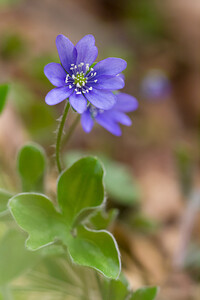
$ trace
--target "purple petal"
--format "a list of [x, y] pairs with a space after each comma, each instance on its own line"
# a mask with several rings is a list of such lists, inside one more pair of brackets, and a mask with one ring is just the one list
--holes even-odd
[[97, 63], [94, 67], [94, 69], [97, 74], [97, 76], [102, 75], [109, 75], [114, 76], [120, 73], [126, 68], [127, 64], [125, 60], [118, 58], [114, 58], [110, 57], [110, 58], [105, 59]]
[[81, 116], [81, 123], [83, 128], [85, 132], [89, 133], [92, 129], [94, 124], [94, 120], [92, 118], [89, 110], [86, 110]]
[[124, 112], [130, 112], [136, 110], [138, 107], [138, 102], [135, 97], [132, 96], [128, 94], [122, 93], [120, 93], [116, 95], [117, 101], [114, 107], [115, 110], [118, 110]]
[[116, 102], [116, 97], [112, 92], [103, 90], [99, 90], [93, 89], [93, 90], [86, 94], [85, 95], [87, 98], [89, 102], [90, 102], [96, 107], [100, 109], [107, 110], [113, 107]]
[[56, 44], [59, 56], [61, 63], [66, 71], [71, 74], [71, 69], [70, 71], [71, 64], [75, 64], [77, 55], [76, 50], [73, 44], [68, 38], [63, 35], [58, 35], [56, 39]]
[[112, 114], [111, 118], [115, 121], [124, 125], [129, 126], [133, 123], [132, 122], [130, 118], [124, 113], [119, 111], [112, 110]]
[[124, 80], [125, 80], [125, 75], [122, 73], [121, 73], [116, 76], [118, 76]]
[[81, 114], [86, 110], [87, 106], [87, 101], [83, 95], [81, 94], [76, 94], [75, 92], [70, 96], [69, 101], [72, 106], [77, 112]]
[[77, 51], [77, 59], [76, 64], [78, 64], [82, 62], [86, 64], [87, 62], [90, 66], [96, 59], [98, 54], [98, 50], [96, 46], [95, 45], [95, 38], [91, 35], [87, 35], [81, 39], [77, 44], [75, 47]]
[[65, 85], [66, 72], [65, 71], [61, 65], [57, 63], [50, 63], [44, 67], [44, 73], [45, 75], [54, 86], [60, 87]]
[[70, 96], [73, 91], [67, 86], [63, 86], [65, 87], [58, 87], [53, 89], [47, 94], [45, 98], [45, 102], [49, 105], [55, 105], [61, 102]]
[[110, 119], [110, 115], [109, 113], [111, 112], [106, 112], [98, 114], [96, 118], [96, 122], [110, 132], [114, 135], [119, 136], [121, 135], [121, 130], [118, 124], [113, 121], [111, 117]]
[[102, 75], [104, 76], [95, 77], [96, 80], [97, 78], [97, 82], [95, 83], [89, 84], [92, 86], [97, 89], [101, 89], [114, 90], [121, 89], [123, 88], [125, 84], [123, 79], [117, 76], [113, 77], [114, 76]]

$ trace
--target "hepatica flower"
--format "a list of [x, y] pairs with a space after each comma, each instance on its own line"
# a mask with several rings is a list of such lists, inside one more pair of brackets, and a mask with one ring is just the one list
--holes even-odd
[[123, 59], [110, 57], [95, 64], [94, 63], [97, 57], [98, 53], [97, 47], [95, 45], [95, 38], [91, 35], [87, 35], [84, 37], [74, 46], [70, 40], [63, 35], [58, 35], [56, 39], [56, 44], [61, 64], [55, 63], [51, 63], [45, 66], [44, 71], [46, 76], [55, 87], [46, 95], [45, 102], [50, 105], [55, 105], [68, 98], [71, 105], [78, 113], [83, 113], [87, 108], [88, 103], [89, 103], [98, 109], [109, 110], [116, 102], [116, 96], [110, 91], [120, 89], [124, 87], [124, 81], [122, 77], [117, 75], [125, 69], [127, 64]]
[[162, 70], [156, 69], [152, 69], [148, 71], [146, 75], [143, 79], [141, 85], [141, 92], [144, 97], [149, 100], [160, 100], [165, 98], [170, 95], [171, 87], [170, 82], [167, 76]]
[[98, 109], [92, 105], [89, 105], [86, 111], [82, 114], [81, 119], [81, 123], [83, 128], [85, 132], [90, 132], [92, 129], [95, 121], [100, 125], [113, 134], [117, 136], [121, 136], [121, 131], [120, 127], [118, 123], [120, 123], [124, 125], [129, 126], [132, 124], [131, 120], [125, 113], [133, 111], [137, 109], [138, 105], [138, 103], [136, 99], [130, 95], [124, 93], [120, 93], [116, 95], [116, 103], [111, 109], [107, 110]]

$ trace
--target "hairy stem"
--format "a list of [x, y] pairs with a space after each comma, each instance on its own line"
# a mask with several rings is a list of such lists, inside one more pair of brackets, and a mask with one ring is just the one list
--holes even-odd
[[56, 144], [56, 160], [57, 166], [59, 173], [62, 171], [60, 156], [61, 141], [63, 132], [64, 125], [66, 120], [70, 105], [68, 101], [67, 101], [62, 115], [60, 123], [58, 129]]

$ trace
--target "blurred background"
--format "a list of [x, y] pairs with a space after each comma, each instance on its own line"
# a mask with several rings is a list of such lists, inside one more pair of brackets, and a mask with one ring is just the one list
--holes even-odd
[[[97, 125], [90, 134], [84, 133], [81, 126], [77, 128], [64, 153], [66, 163], [82, 153], [92, 153], [100, 156], [107, 166], [109, 175], [107, 182], [109, 207], [119, 209], [118, 217], [111, 228], [119, 244], [122, 256], [123, 269], [134, 289], [144, 285], [159, 285], [161, 289], [158, 300], [200, 300], [200, 224], [199, 220], [200, 202], [199, 176], [200, 122], [200, 0], [95, 0], [0, 0], [0, 83], [10, 83], [9, 99], [4, 111], [0, 118], [0, 186], [16, 191], [19, 183], [16, 178], [15, 161], [17, 152], [24, 142], [31, 140], [41, 144], [46, 150], [49, 156], [49, 167], [47, 188], [50, 194], [55, 192], [55, 171], [52, 145], [55, 141], [56, 120], [62, 112], [63, 103], [53, 107], [47, 106], [44, 101], [45, 95], [52, 87], [44, 75], [43, 68], [48, 62], [59, 62], [55, 41], [57, 34], [65, 34], [74, 44], [86, 34], [94, 34], [99, 52], [98, 60], [111, 56], [121, 57], [129, 63], [124, 73], [126, 80], [126, 85], [123, 91], [134, 95], [139, 101], [139, 109], [131, 115], [133, 123], [132, 127], [124, 127], [122, 136], [118, 138], [113, 136]], [[73, 113], [65, 126], [68, 126], [74, 117]]]

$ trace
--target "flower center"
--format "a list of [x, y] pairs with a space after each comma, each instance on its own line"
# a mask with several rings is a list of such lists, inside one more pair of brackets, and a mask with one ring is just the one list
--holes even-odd
[[93, 86], [98, 80], [95, 78], [97, 74], [96, 72], [92, 72], [95, 70], [88, 65], [90, 64], [84, 64], [82, 61], [79, 65], [71, 64], [70, 71], [71, 69], [71, 74], [67, 74], [66, 76], [65, 83], [68, 84], [70, 89], [74, 89], [75, 93], [77, 94], [88, 93], [93, 90]]
[[76, 76], [72, 79], [74, 79], [74, 85], [76, 85], [76, 87], [80, 87], [79, 88], [83, 86], [85, 86], [85, 85], [87, 81], [87, 79], [85, 78], [83, 73], [81, 72], [82, 73], [77, 72]]

